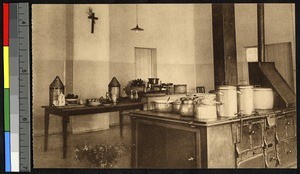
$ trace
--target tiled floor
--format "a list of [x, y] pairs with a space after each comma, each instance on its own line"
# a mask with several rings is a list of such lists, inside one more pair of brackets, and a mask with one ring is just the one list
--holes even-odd
[[[68, 139], [68, 144], [67, 155], [66, 159], [62, 159], [62, 135], [58, 134], [50, 135], [48, 138], [48, 150], [44, 153], [43, 146], [44, 136], [35, 136], [33, 139], [33, 160], [34, 168], [82, 168], [91, 167], [82, 164], [79, 160], [75, 158], [75, 150], [78, 145], [82, 147], [86, 144], [92, 146], [94, 146], [98, 144], [105, 143], [112, 145], [119, 143], [123, 143], [130, 146], [130, 138], [131, 134], [130, 129], [130, 125], [128, 124], [124, 125], [123, 134], [123, 139], [120, 138], [119, 130], [119, 126], [114, 126], [107, 130], [100, 131], [87, 133], [77, 134], [69, 134]], [[118, 160], [116, 168], [130, 168], [130, 152], [122, 155]]]

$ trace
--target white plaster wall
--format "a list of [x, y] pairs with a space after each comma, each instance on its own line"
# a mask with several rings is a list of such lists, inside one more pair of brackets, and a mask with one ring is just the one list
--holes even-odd
[[129, 80], [133, 80], [135, 78], [134, 61], [134, 47], [157, 48], [157, 54], [158, 69], [157, 76], [164, 82], [168, 82], [188, 84], [188, 88], [191, 90], [195, 90], [195, 55], [194, 32], [194, 9], [193, 5], [171, 4], [142, 4], [138, 5], [139, 13], [139, 26], [145, 30], [137, 34], [129, 29], [135, 27], [135, 5], [127, 5], [121, 4], [119, 5], [110, 5], [110, 77], [116, 76], [122, 85], [126, 85]]
[[[74, 93], [83, 98], [90, 98], [104, 96], [110, 79], [115, 76], [123, 86], [127, 84], [129, 80], [136, 79], [134, 69], [134, 47], [157, 48], [158, 76], [163, 82], [184, 83], [188, 84], [189, 90], [193, 91], [196, 85], [204, 85], [208, 90], [214, 87], [213, 72], [212, 21], [211, 4], [175, 4], [139, 4], [139, 26], [146, 30], [137, 34], [129, 29], [135, 27], [135, 5], [125, 4], [112, 5], [98, 4], [89, 5], [81, 4], [74, 5], [74, 38], [66, 40], [67, 33], [66, 20], [66, 5], [33, 4], [32, 9], [32, 19], [33, 26], [32, 30], [33, 76], [33, 119], [34, 134], [43, 134], [43, 118], [44, 110], [39, 106], [48, 105], [48, 88], [55, 76], [59, 75], [65, 85], [65, 65], [66, 57], [74, 61], [73, 71], [74, 81]], [[235, 11], [236, 37], [239, 80], [248, 78], [248, 72], [244, 47], [257, 45], [256, 4], [235, 4]], [[289, 4], [276, 4], [265, 4], [265, 16], [266, 44], [282, 42], [292, 42], [293, 56], [295, 63], [295, 46], [294, 33], [295, 20], [294, 16], [295, 8]], [[72, 125], [77, 125], [76, 133], [90, 128], [95, 130], [108, 128], [108, 113], [94, 116], [72, 120]], [[87, 9], [91, 6], [99, 20], [96, 21], [94, 34], [90, 33], [91, 21], [87, 17]], [[51, 118], [50, 133], [60, 131], [60, 120], [56, 118]], [[67, 42], [74, 42], [74, 49], [66, 49]], [[67, 50], [73, 50], [72, 54]], [[68, 57], [70, 54], [74, 58]]]
[[[49, 86], [56, 76], [58, 75], [65, 85], [65, 69], [66, 51], [65, 53], [66, 45], [66, 32], [65, 28], [66, 18], [66, 5], [40, 5], [33, 4], [32, 8], [32, 75], [33, 73], [32, 86], [33, 104], [32, 108], [33, 126], [33, 134], [43, 134], [44, 128], [44, 110], [40, 107], [44, 105], [49, 105]], [[57, 132], [61, 132], [61, 120], [57, 117], [50, 117], [50, 126], [49, 133]]]
[[213, 56], [213, 46], [212, 23], [212, 9], [211, 4], [198, 4], [194, 6], [195, 36], [195, 48], [196, 70], [196, 82], [197, 86], [205, 86], [207, 92], [208, 91], [214, 88], [214, 78], [213, 73], [214, 75]]
[[[97, 4], [89, 5], [82, 5], [76, 4], [74, 7], [74, 57], [73, 91], [83, 99], [94, 98], [98, 98], [105, 95], [109, 81], [109, 5], [95, 5]], [[72, 129], [73, 133], [95, 130], [108, 129], [109, 127], [109, 114], [95, 114], [91, 116], [80, 116], [72, 118]], [[91, 32], [91, 21], [88, 17], [87, 11], [91, 6], [97, 18], [93, 34]]]
[[[295, 72], [295, 42], [293, 33], [295, 30], [294, 26], [295, 21], [294, 12], [294, 5], [287, 3], [277, 4], [279, 3], [265, 3], [265, 44], [271, 44], [285, 42], [292, 42], [292, 51], [294, 62], [293, 68]], [[248, 80], [248, 67], [246, 62], [245, 47], [253, 46], [257, 46], [257, 4], [235, 4], [235, 8], [236, 38], [237, 51], [238, 65], [238, 70], [239, 80], [245, 79]]]

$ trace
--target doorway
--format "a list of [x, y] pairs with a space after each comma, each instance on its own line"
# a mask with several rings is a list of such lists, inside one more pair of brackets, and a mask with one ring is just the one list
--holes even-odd
[[157, 77], [157, 52], [155, 48], [144, 48], [136, 47], [134, 48], [135, 52], [135, 78], [137, 78], [141, 79], [145, 81], [150, 77]]

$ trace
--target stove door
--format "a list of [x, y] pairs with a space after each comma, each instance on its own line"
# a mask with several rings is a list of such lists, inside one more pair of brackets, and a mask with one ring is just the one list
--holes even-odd
[[256, 122], [258, 123], [254, 123], [251, 125], [250, 134], [251, 134], [252, 146], [253, 149], [260, 147], [263, 147], [263, 129], [262, 122]]
[[259, 154], [257, 155], [242, 161], [237, 164], [237, 168], [265, 168], [264, 156], [263, 154]]
[[236, 145], [237, 153], [240, 154], [251, 149], [250, 136], [249, 132], [250, 130], [249, 125], [243, 125], [241, 130], [241, 126], [239, 125], [238, 124], [237, 133], [237, 143]]

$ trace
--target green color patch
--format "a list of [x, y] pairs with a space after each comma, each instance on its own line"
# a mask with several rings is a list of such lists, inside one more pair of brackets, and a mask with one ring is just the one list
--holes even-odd
[[5, 132], [9, 132], [10, 130], [10, 89], [4, 89], [4, 130]]

